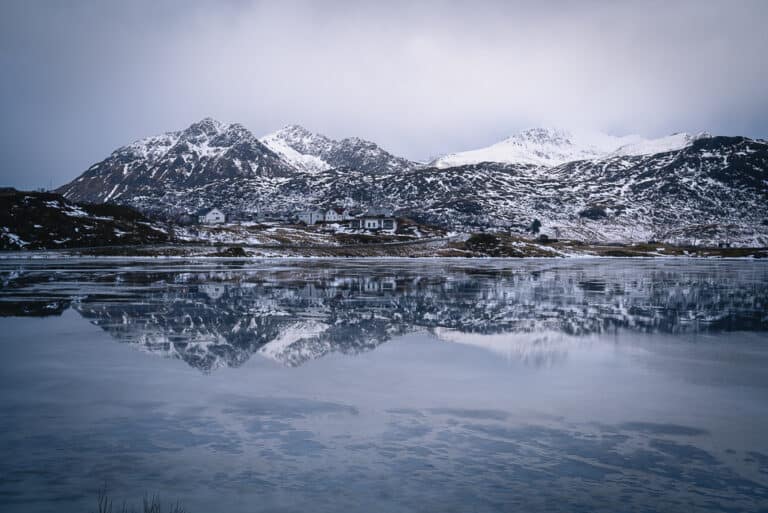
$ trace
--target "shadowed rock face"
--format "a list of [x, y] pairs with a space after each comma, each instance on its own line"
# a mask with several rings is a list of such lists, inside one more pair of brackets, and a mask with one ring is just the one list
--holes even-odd
[[70, 303], [78, 313], [119, 340], [151, 352], [180, 359], [206, 372], [218, 367], [240, 365], [256, 353], [294, 367], [332, 352], [351, 354], [371, 350], [397, 336], [426, 329], [445, 341], [476, 345], [505, 356], [523, 359], [535, 365], [546, 365], [562, 357], [572, 342], [590, 335], [622, 330], [646, 333], [684, 333], [768, 330], [768, 268], [759, 264], [719, 263], [717, 267], [710, 264], [609, 262], [599, 266], [574, 263], [516, 264], [516, 270], [499, 268], [491, 264], [452, 264], [446, 269], [439, 265], [393, 266], [370, 263], [329, 265], [295, 264], [291, 268], [275, 267], [193, 267], [136, 263], [111, 269], [107, 264], [80, 270], [77, 264], [68, 264], [54, 273], [32, 267], [3, 271], [2, 304], [17, 304], [17, 309], [2, 309], [3, 315], [57, 315]]
[[[605, 158], [567, 162], [554, 167], [525, 164], [482, 163], [446, 168], [419, 166], [385, 152], [375, 144], [355, 137], [336, 141], [293, 125], [259, 140], [240, 124], [226, 125], [207, 118], [184, 130], [148, 138], [121, 148], [58, 190], [68, 198], [80, 201], [121, 203], [152, 211], [192, 210], [212, 205], [240, 213], [265, 209], [290, 215], [311, 205], [351, 204], [363, 209], [386, 204], [417, 220], [462, 229], [493, 226], [523, 233], [534, 218], [542, 221], [543, 232], [580, 240], [638, 241], [729, 241], [751, 246], [768, 245], [768, 142], [740, 137], [714, 137], [703, 134], [681, 149], [648, 155], [616, 155]], [[582, 212], [600, 212], [599, 216], [583, 216]]]

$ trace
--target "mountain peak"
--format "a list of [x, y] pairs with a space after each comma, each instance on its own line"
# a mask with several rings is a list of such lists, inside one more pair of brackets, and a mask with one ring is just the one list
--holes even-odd
[[311, 174], [329, 169], [333, 167], [321, 157], [332, 142], [324, 136], [312, 132], [300, 125], [290, 124], [261, 138], [259, 141], [298, 170]]
[[378, 146], [371, 141], [355, 136], [351, 137], [347, 137], [341, 140], [341, 143], [359, 146], [369, 147]]
[[192, 124], [186, 129], [182, 131], [185, 133], [214, 135], [222, 131], [226, 125], [211, 117], [206, 117]]
[[308, 173], [315, 173], [329, 169], [345, 167], [364, 172], [378, 172], [408, 169], [412, 167], [412, 163], [392, 155], [370, 141], [357, 137], [350, 137], [339, 140], [334, 140], [322, 135], [314, 133], [299, 125], [289, 125], [261, 138], [261, 142], [296, 168]]
[[177, 133], [179, 142], [183, 143], [200, 154], [211, 156], [216, 155], [237, 143], [261, 144], [249, 129], [239, 123], [223, 123], [212, 118], [206, 117]]
[[313, 133], [301, 125], [297, 124], [288, 124], [276, 132], [279, 133], [290, 133], [299, 134], [314, 135]]
[[315, 133], [300, 125], [296, 124], [289, 124], [274, 132], [268, 134], [261, 138], [263, 140], [272, 140], [277, 139], [289, 142], [293, 144], [309, 144], [314, 141], [326, 141], [329, 139], [323, 135]]
[[570, 138], [572, 138], [572, 134], [568, 131], [563, 129], [538, 127], [525, 129], [507, 138], [507, 140], [512, 139], [521, 139], [531, 141], [549, 141], [556, 142], [560, 144], [570, 144]]

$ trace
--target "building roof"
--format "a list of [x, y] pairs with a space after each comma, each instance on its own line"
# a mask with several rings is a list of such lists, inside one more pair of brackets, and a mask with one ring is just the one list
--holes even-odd
[[364, 213], [367, 215], [375, 215], [392, 216], [393, 212], [392, 209], [381, 207], [371, 207]]
[[393, 217], [393, 213], [391, 209], [379, 208], [371, 208], [360, 216], [364, 218], [378, 218]]
[[221, 209], [217, 207], [212, 207], [210, 208], [204, 208], [197, 211], [196, 215], [200, 216], [204, 216], [210, 213], [215, 210], [223, 214], [225, 214], [225, 212]]

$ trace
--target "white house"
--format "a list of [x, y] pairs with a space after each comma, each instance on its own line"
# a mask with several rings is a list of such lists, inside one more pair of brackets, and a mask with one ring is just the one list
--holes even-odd
[[298, 217], [299, 221], [307, 225], [312, 225], [325, 220], [325, 213], [321, 211], [317, 210], [307, 210], [299, 213]]
[[198, 221], [203, 224], [220, 224], [226, 222], [226, 215], [222, 211], [217, 208], [213, 208], [198, 215]]
[[347, 208], [335, 207], [324, 211], [325, 210], [312, 209], [301, 212], [298, 216], [299, 221], [304, 223], [307, 225], [312, 225], [321, 222], [333, 222], [346, 221], [352, 218]]
[[397, 222], [391, 211], [383, 209], [372, 209], [364, 214], [352, 220], [349, 226], [354, 229], [391, 231], [394, 232], [397, 228]]
[[327, 222], [331, 222], [346, 221], [352, 218], [348, 209], [341, 207], [335, 207], [326, 211], [324, 219]]
[[394, 218], [386, 217], [371, 217], [363, 216], [361, 219], [362, 228], [370, 230], [380, 230], [395, 231], [397, 226], [396, 220]]

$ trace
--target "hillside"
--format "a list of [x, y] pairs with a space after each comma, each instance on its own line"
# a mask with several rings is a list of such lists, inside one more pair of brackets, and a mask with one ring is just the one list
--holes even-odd
[[0, 192], [0, 250], [69, 248], [90, 246], [129, 245], [166, 242], [168, 238], [167, 232], [149, 221], [137, 211], [129, 207], [112, 205], [79, 204], [68, 201], [59, 194], [17, 191], [13, 189], [5, 189]]

